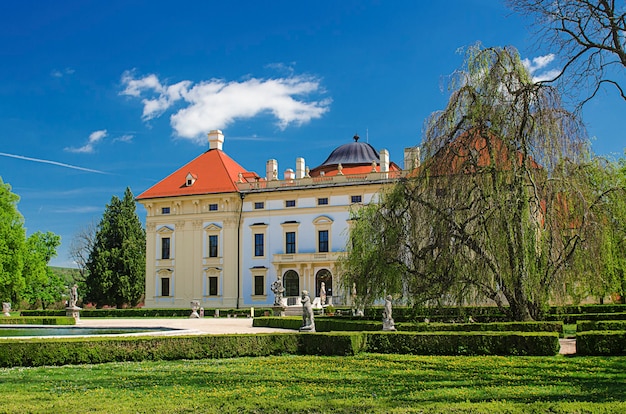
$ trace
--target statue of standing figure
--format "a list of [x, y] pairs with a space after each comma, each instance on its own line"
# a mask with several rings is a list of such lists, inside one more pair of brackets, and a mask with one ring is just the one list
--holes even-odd
[[301, 301], [303, 309], [303, 313], [302, 317], [303, 323], [299, 330], [309, 332], [315, 332], [315, 326], [314, 319], [313, 310], [310, 297], [308, 291], [303, 290], [301, 296]]
[[392, 295], [386, 295], [385, 302], [383, 314], [383, 331], [396, 331], [395, 323], [392, 317]]
[[77, 305], [78, 300], [77, 285], [75, 284], [71, 287], [70, 291], [69, 302], [69, 308], [75, 308]]
[[326, 293], [325, 282], [321, 282], [320, 291], [320, 302], [322, 306], [326, 305], [327, 296]]

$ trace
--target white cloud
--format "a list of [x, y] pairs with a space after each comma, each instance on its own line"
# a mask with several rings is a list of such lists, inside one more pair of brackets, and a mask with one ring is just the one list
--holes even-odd
[[543, 70], [553, 62], [556, 56], [552, 54], [536, 57], [531, 60], [526, 58], [522, 60], [522, 63], [532, 76], [534, 82], [547, 81], [553, 80], [561, 73], [561, 69], [553, 69]]
[[100, 141], [107, 136], [107, 130], [98, 130], [93, 132], [89, 135], [88, 142], [81, 147], [76, 148], [74, 147], [68, 147], [64, 149], [69, 152], [80, 153], [93, 153], [95, 145]]
[[56, 69], [51, 72], [51, 76], [55, 77], [60, 78], [66, 75], [72, 75], [75, 71], [74, 69], [70, 68], [66, 68], [62, 70], [58, 70]]
[[130, 134], [125, 134], [123, 135], [122, 135], [113, 139], [113, 142], [119, 142], [130, 143], [134, 139], [134, 135]]
[[228, 82], [217, 79], [200, 82], [194, 85], [192, 81], [183, 81], [168, 86], [163, 84], [156, 75], [152, 74], [136, 80], [131, 72], [125, 72], [121, 79], [125, 88], [120, 94], [136, 97], [150, 96], [141, 99], [144, 106], [142, 118], [148, 120], [160, 116], [180, 100], [186, 106], [171, 115], [170, 122], [176, 134], [180, 137], [204, 142], [204, 134], [213, 129], [223, 129], [238, 119], [252, 118], [263, 113], [271, 113], [277, 120], [278, 126], [283, 129], [292, 124], [299, 125], [320, 117], [328, 110], [332, 99], [312, 100], [307, 101], [302, 98], [317, 93], [323, 93], [318, 79], [307, 76], [294, 76], [272, 79], [262, 79], [252, 78], [241, 81]]

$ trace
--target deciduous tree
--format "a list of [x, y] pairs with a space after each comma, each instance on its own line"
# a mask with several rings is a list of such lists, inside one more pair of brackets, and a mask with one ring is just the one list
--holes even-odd
[[619, 0], [507, 0], [514, 10], [534, 18], [539, 41], [543, 48], [546, 44], [553, 49], [563, 61], [563, 70], [558, 78], [566, 78], [572, 82], [569, 86], [572, 90], [591, 89], [584, 102], [593, 97], [604, 84], [616, 88], [622, 98], [626, 100], [623, 82], [626, 65], [626, 8], [624, 2]]
[[598, 194], [592, 187], [586, 165], [592, 161], [585, 130], [577, 117], [563, 109], [556, 88], [533, 82], [514, 48], [483, 48], [476, 46], [468, 49], [465, 66], [451, 78], [451, 97], [445, 110], [435, 113], [427, 120], [422, 143], [423, 164], [383, 195], [380, 205], [367, 211], [366, 220], [356, 220], [348, 256], [343, 265], [345, 284], [386, 286], [388, 293], [402, 295], [418, 302], [434, 300], [451, 304], [493, 302], [514, 320], [538, 319], [550, 302], [566, 298], [568, 285], [579, 283], [578, 275], [597, 273], [599, 261], [589, 255], [598, 241], [597, 226], [605, 225], [599, 208], [608, 193]]
[[11, 186], [3, 182], [0, 176], [0, 299], [3, 301], [17, 303], [21, 293], [25, 286], [25, 282], [22, 273], [24, 265], [24, 249], [25, 237], [24, 220], [17, 208], [19, 197], [11, 191]]

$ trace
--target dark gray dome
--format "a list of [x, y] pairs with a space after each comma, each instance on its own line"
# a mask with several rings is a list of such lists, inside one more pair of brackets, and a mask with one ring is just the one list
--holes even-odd
[[358, 142], [359, 136], [355, 134], [354, 138], [354, 142], [342, 145], [335, 149], [323, 163], [316, 168], [327, 166], [342, 164], [344, 166], [351, 164], [370, 164], [374, 161], [379, 162], [379, 153], [368, 143]]

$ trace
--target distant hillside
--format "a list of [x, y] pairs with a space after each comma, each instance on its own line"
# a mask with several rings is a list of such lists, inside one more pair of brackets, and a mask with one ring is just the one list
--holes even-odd
[[79, 270], [76, 268], [70, 268], [50, 266], [50, 268], [53, 272], [61, 277], [64, 281], [67, 286], [71, 285], [77, 281], [81, 280], [81, 276]]

